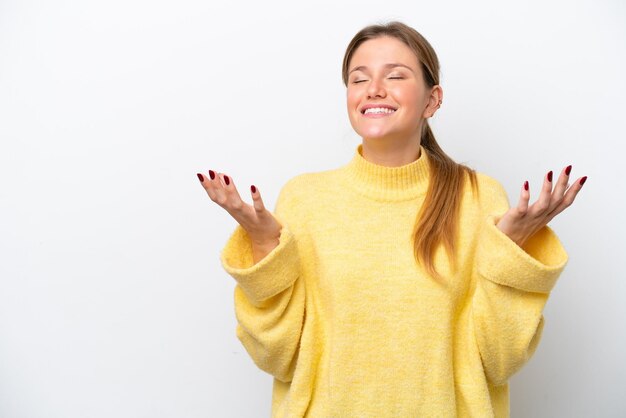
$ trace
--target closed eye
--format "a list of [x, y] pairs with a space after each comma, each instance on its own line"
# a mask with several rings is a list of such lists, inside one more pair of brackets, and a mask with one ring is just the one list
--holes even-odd
[[[353, 84], [362, 83], [360, 82], [368, 81], [366, 80], [357, 80], [359, 81], [354, 81]], [[389, 79], [403, 79], [403, 77], [389, 77]]]

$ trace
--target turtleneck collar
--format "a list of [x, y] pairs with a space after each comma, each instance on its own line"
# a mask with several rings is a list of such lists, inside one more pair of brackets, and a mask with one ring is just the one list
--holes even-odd
[[356, 148], [352, 161], [341, 167], [347, 184], [361, 194], [375, 200], [390, 201], [397, 201], [408, 200], [418, 197], [426, 192], [430, 175], [430, 169], [429, 158], [424, 147], [420, 145], [420, 158], [406, 165], [395, 167], [382, 166], [368, 161], [363, 157], [361, 143]]

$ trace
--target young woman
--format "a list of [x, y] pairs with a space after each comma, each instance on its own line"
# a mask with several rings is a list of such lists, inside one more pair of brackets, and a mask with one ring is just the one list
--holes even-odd
[[572, 203], [587, 177], [570, 182], [570, 165], [554, 179], [551, 171], [544, 176], [538, 200], [530, 204], [528, 181], [524, 182], [517, 205], [509, 209], [506, 193], [498, 181], [452, 161], [438, 145], [428, 123], [442, 103], [443, 92], [439, 82], [439, 63], [433, 48], [416, 30], [398, 21], [382, 25], [371, 25], [358, 32], [348, 46], [343, 63], [343, 80], [347, 87], [347, 108], [351, 125], [362, 139], [350, 161], [340, 168], [295, 176], [282, 187], [273, 214], [266, 209], [258, 189], [251, 185], [252, 206], [243, 202], [230, 176], [209, 170], [209, 178], [197, 174], [210, 197], [239, 222], [219, 256], [224, 268], [236, 281], [234, 299], [237, 322], [236, 334], [257, 366], [274, 377], [271, 417], [509, 417], [509, 380], [534, 354], [544, 329], [543, 307], [567, 261], [567, 253], [547, 223]]

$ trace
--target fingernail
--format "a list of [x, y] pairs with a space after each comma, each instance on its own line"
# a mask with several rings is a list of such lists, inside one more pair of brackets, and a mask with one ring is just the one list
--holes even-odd
[[213, 170], [209, 170], [209, 173], [211, 180], [215, 179], [215, 172]]
[[552, 182], [552, 177], [553, 173], [551, 170], [547, 175], [548, 181]]
[[204, 178], [202, 175], [203, 174], [197, 173], [198, 178], [200, 182], [203, 182]]
[[256, 193], [256, 187], [253, 185], [251, 185], [251, 189], [252, 193]]
[[229, 186], [230, 181], [228, 176], [226, 175], [224, 175], [224, 180], [227, 186], [228, 184]]
[[586, 182], [587, 176], [585, 176], [580, 180], [579, 184], [582, 185]]
[[566, 168], [565, 172], [567, 176], [568, 175], [569, 177], [572, 167], [572, 165], [570, 165]]
[[525, 181], [524, 185], [524, 189], [527, 191], [529, 188], [529, 186], [528, 181]]

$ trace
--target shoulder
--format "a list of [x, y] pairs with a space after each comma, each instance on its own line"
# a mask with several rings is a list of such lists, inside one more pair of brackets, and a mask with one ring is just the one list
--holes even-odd
[[274, 213], [293, 226], [297, 223], [301, 223], [307, 219], [313, 211], [325, 202], [325, 192], [328, 188], [329, 181], [333, 182], [328, 173], [332, 170], [320, 172], [307, 172], [295, 175], [284, 182], [280, 189], [275, 205]]
[[303, 203], [308, 196], [315, 196], [324, 181], [323, 172], [306, 172], [294, 176], [285, 181], [281, 187], [278, 196], [278, 202], [283, 203], [289, 202], [292, 205]]
[[305, 194], [306, 186], [311, 181], [313, 173], [301, 173], [303, 174], [298, 174], [290, 178], [285, 182], [283, 184], [280, 189], [279, 196], [285, 198], [296, 198], [301, 197]]
[[481, 172], [476, 172], [476, 174], [478, 185], [485, 195], [502, 194], [506, 194], [505, 190], [502, 184], [497, 180], [493, 177]]
[[[501, 183], [493, 177], [481, 172], [476, 172], [477, 188], [477, 195], [474, 193], [474, 197], [482, 208], [493, 208], [499, 210], [506, 209], [509, 205], [508, 197], [505, 189]], [[471, 191], [471, 185], [469, 188]]]
[[281, 194], [286, 194], [291, 196], [303, 198], [308, 195], [311, 195], [317, 192], [323, 191], [333, 179], [333, 173], [338, 170], [334, 169], [321, 171], [300, 173], [290, 178], [282, 185]]
[[332, 186], [337, 178], [335, 173], [338, 169], [330, 169], [322, 171], [301, 173], [289, 178], [281, 187], [277, 200], [279, 205], [285, 205], [288, 201], [288, 205], [301, 211], [307, 210], [322, 205], [332, 199]]

